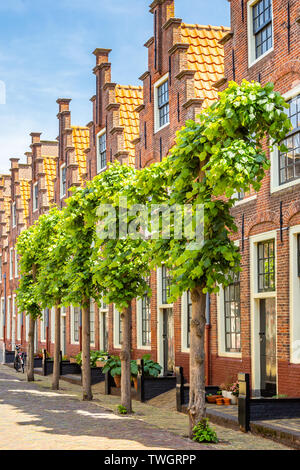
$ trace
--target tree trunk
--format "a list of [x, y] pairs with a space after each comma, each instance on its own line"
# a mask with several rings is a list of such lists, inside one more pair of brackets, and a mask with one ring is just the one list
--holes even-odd
[[121, 314], [123, 335], [122, 342], [122, 348], [120, 356], [121, 360], [121, 405], [127, 409], [127, 413], [132, 413], [131, 388], [131, 324], [131, 306], [125, 308]]
[[91, 378], [90, 355], [90, 314], [89, 301], [84, 301], [82, 308], [82, 380], [83, 396], [83, 400], [87, 401], [92, 400]]
[[61, 339], [61, 311], [60, 307], [56, 306], [55, 311], [55, 333], [54, 356], [53, 373], [52, 382], [52, 389], [55, 390], [59, 390], [60, 367], [60, 361]]
[[190, 387], [188, 412], [189, 416], [189, 432], [190, 438], [192, 438], [193, 432], [193, 428], [202, 418], [206, 416], [205, 391], [205, 326], [206, 320], [205, 316], [206, 308], [206, 295], [202, 291], [204, 286], [191, 289], [192, 309], [191, 329], [190, 342]]
[[27, 361], [27, 381], [29, 382], [34, 381], [34, 344], [35, 326], [36, 320], [30, 316], [29, 317], [29, 323], [28, 340]]

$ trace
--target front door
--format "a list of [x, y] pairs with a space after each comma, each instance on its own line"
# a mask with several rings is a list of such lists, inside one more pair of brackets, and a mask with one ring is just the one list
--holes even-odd
[[277, 380], [276, 367], [276, 309], [275, 298], [269, 298], [260, 300], [260, 359], [261, 381], [261, 395], [266, 397], [276, 395], [276, 384]]
[[174, 375], [175, 359], [174, 336], [174, 325], [173, 308], [163, 309], [163, 356], [164, 354], [163, 361], [163, 371], [164, 375]]

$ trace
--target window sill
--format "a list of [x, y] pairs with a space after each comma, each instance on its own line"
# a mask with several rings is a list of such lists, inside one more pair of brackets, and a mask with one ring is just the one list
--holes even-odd
[[255, 65], [261, 60], [264, 58], [269, 54], [274, 51], [274, 47], [273, 47], [267, 51], [259, 57], [253, 61], [249, 62], [248, 64], [248, 68], [250, 68]]
[[278, 186], [272, 187], [270, 191], [271, 193], [271, 194], [287, 189], [300, 184], [300, 178], [296, 180], [294, 180], [292, 181]]
[[159, 132], [164, 129], [170, 125], [170, 122], [167, 123], [162, 126], [158, 128], [155, 128], [154, 133], [155, 134]]
[[240, 200], [235, 203], [234, 207], [237, 207], [246, 203], [253, 201], [257, 199], [257, 195], [252, 195], [254, 196], [251, 196], [247, 198]]
[[267, 291], [263, 292], [258, 292], [253, 295], [254, 298], [257, 299], [271, 298], [276, 297], [276, 291]]
[[106, 170], [107, 170], [107, 166], [98, 170], [97, 171], [97, 175], [100, 174]]
[[228, 358], [232, 358], [241, 359], [242, 357], [242, 353], [238, 353], [222, 352], [218, 352], [218, 356], [221, 357]]

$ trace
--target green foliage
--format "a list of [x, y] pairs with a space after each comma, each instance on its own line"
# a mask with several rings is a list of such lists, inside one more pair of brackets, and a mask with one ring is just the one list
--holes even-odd
[[145, 354], [142, 359], [143, 359], [144, 363], [144, 375], [150, 377], [158, 377], [161, 372], [162, 368], [158, 363], [152, 360], [150, 354]]
[[202, 418], [202, 419], [193, 429], [193, 440], [200, 443], [211, 443], [209, 442], [217, 443], [218, 441], [217, 435], [215, 431], [214, 430], [210, 428], [208, 418]]
[[127, 412], [127, 408], [121, 405], [118, 405], [118, 410], [119, 414], [123, 414], [123, 415], [127, 414], [128, 410]]
[[119, 356], [110, 356], [106, 363], [106, 364], [103, 368], [103, 373], [111, 372], [110, 373], [110, 375], [113, 377], [117, 375], [121, 376], [121, 362]]
[[200, 115], [198, 123], [191, 120], [177, 133], [176, 143], [169, 155], [161, 164], [164, 170], [159, 172], [156, 165], [152, 165], [145, 174], [141, 171], [137, 183], [140, 193], [146, 193], [146, 183], [155, 191], [159, 191], [156, 181], [167, 181], [166, 185], [169, 189], [167, 195], [160, 190], [160, 197], [166, 196], [165, 202], [170, 206], [189, 204], [194, 217], [199, 204], [204, 208], [204, 242], [201, 248], [192, 245], [187, 237], [177, 240], [174, 236], [174, 218], [169, 225], [171, 239], [159, 239], [154, 241], [152, 249], [153, 256], [152, 267], [158, 266], [163, 262], [170, 268], [172, 277], [171, 293], [169, 301], [173, 301], [189, 289], [201, 287], [202, 291], [212, 293], [218, 291], [220, 285], [228, 285], [233, 279], [233, 274], [240, 272], [240, 257], [239, 250], [232, 240], [232, 236], [237, 230], [231, 210], [236, 200], [234, 195], [240, 191], [248, 192], [252, 187], [258, 192], [265, 172], [270, 166], [264, 148], [278, 146], [292, 125], [284, 111], [287, 105], [279, 93], [275, 92], [271, 83], [263, 87], [258, 83], [250, 83], [244, 80], [241, 85], [231, 82], [226, 90], [220, 94], [220, 99]]
[[[97, 351], [91, 350], [90, 353], [90, 364], [92, 368], [98, 367], [97, 366], [96, 362], [99, 361], [106, 361], [108, 356], [108, 353], [103, 351]], [[82, 352], [79, 352], [75, 357], [77, 364], [81, 366], [82, 364]]]

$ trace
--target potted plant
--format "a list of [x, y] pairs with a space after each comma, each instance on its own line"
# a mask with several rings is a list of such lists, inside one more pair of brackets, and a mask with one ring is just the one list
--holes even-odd
[[114, 379], [117, 388], [120, 388], [121, 380], [121, 362], [119, 356], [112, 356], [106, 361], [106, 365], [103, 368], [103, 373], [110, 372], [110, 374]]
[[158, 363], [152, 360], [150, 354], [147, 354], [143, 356], [144, 368], [144, 375], [147, 377], [157, 377], [160, 375], [162, 368]]
[[135, 390], [137, 391], [137, 382], [138, 368], [137, 364], [135, 360], [131, 360], [131, 378], [133, 382]]
[[206, 397], [207, 402], [210, 403], [216, 403], [216, 399], [220, 398], [220, 395], [216, 395], [208, 394]]
[[77, 360], [77, 356], [70, 356], [70, 363], [78, 363]]
[[95, 351], [96, 356], [96, 367], [104, 367], [109, 356], [108, 352], [102, 351]]
[[230, 392], [231, 396], [227, 397], [231, 399], [231, 404], [237, 404], [237, 399], [239, 395], [239, 385], [238, 380], [231, 385]]

